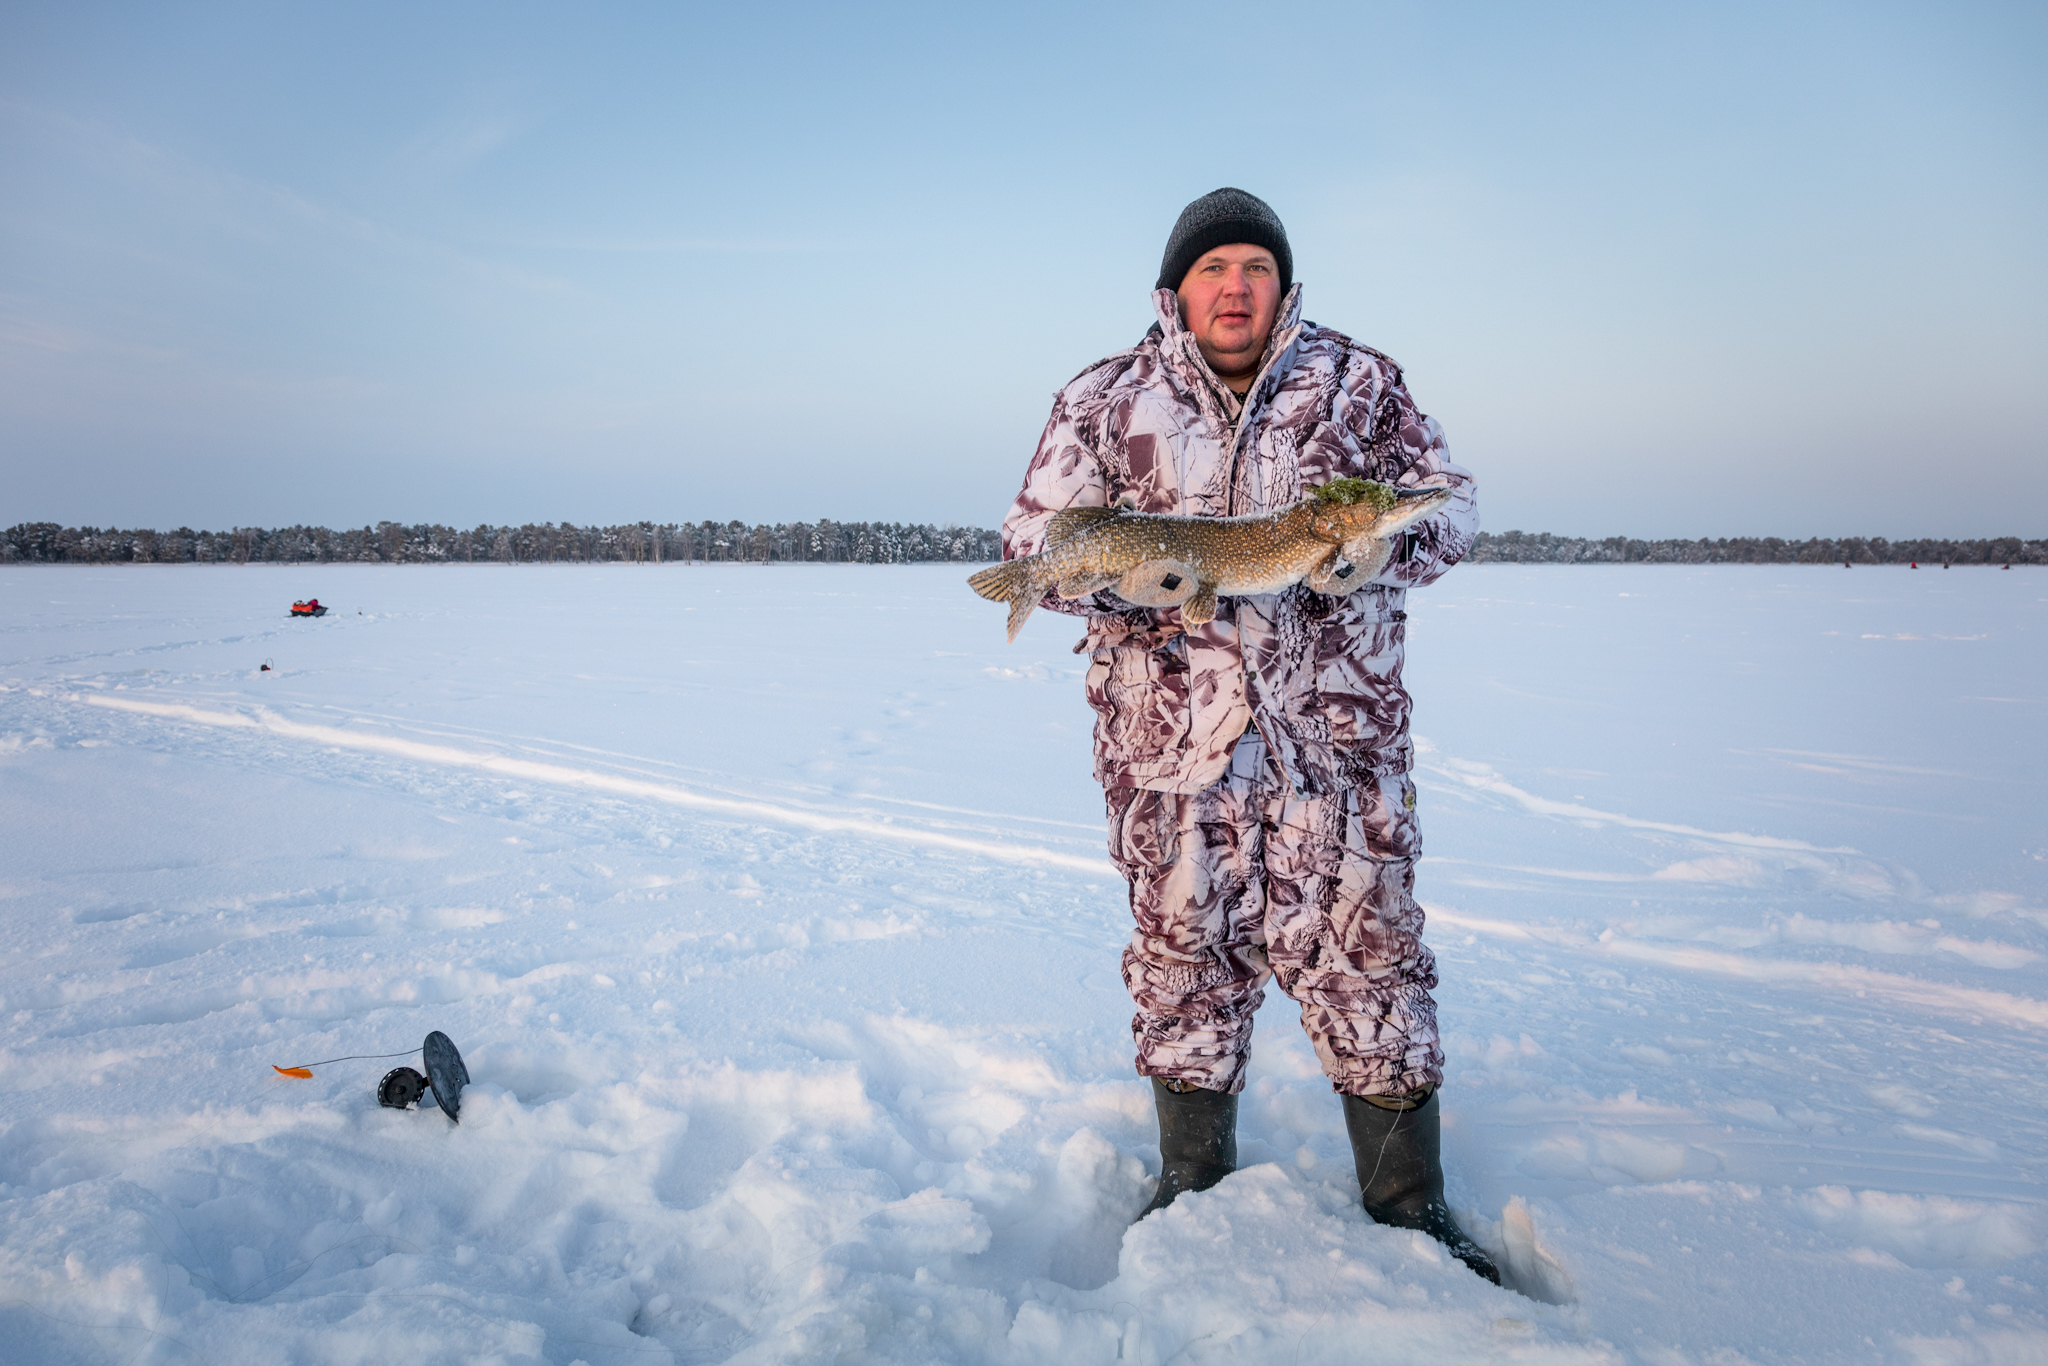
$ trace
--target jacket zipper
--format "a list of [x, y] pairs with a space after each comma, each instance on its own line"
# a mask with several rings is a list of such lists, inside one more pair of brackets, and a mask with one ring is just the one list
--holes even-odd
[[1226, 515], [1242, 515], [1237, 505], [1237, 476], [1242, 456], [1242, 437], [1247, 428], [1252, 406], [1252, 399], [1275, 364], [1298, 339], [1303, 324], [1297, 322], [1282, 335], [1281, 344], [1274, 348], [1246, 391], [1240, 404], [1239, 412], [1230, 429], [1230, 456], [1226, 497]]

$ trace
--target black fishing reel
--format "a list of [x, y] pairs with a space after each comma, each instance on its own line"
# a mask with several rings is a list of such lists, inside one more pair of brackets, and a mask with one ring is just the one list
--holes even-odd
[[384, 1077], [377, 1088], [377, 1098], [381, 1106], [403, 1110], [422, 1103], [430, 1096], [451, 1121], [458, 1123], [462, 1089], [471, 1081], [466, 1066], [452, 1041], [443, 1032], [435, 1031], [426, 1036], [422, 1049], [425, 1074], [405, 1066], [395, 1068]]
[[389, 1108], [406, 1109], [419, 1102], [428, 1087], [427, 1077], [410, 1067], [401, 1066], [390, 1071], [382, 1080], [377, 1089], [377, 1098], [381, 1106]]

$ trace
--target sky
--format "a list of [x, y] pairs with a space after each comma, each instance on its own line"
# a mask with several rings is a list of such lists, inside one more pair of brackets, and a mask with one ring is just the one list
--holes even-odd
[[1265, 197], [1286, 221], [1308, 316], [1392, 355], [1479, 485], [1484, 527], [1598, 536], [2048, 536], [2048, 8], [2037, 4], [1474, 5], [1470, 4], [688, 5], [0, 4], [0, 521], [129, 526], [832, 519], [996, 523], [1014, 494], [1058, 386], [1143, 335], [1164, 238], [1186, 201], [1228, 183]]

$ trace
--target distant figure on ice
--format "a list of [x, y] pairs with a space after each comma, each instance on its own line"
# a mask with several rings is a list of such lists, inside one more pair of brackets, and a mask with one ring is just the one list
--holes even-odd
[[1087, 696], [1096, 713], [1095, 770], [1106, 791], [1110, 852], [1128, 881], [1136, 927], [1123, 956], [1140, 1074], [1153, 1079], [1163, 1176], [1145, 1215], [1235, 1169], [1237, 1098], [1245, 1083], [1254, 1012], [1270, 978], [1301, 1005], [1302, 1022], [1341, 1101], [1367, 1210], [1379, 1222], [1428, 1231], [1482, 1277], [1499, 1282], [1494, 1264], [1457, 1226], [1444, 1203], [1437, 1098], [1444, 1062], [1431, 993], [1438, 980], [1412, 887], [1420, 847], [1402, 666], [1405, 590], [1434, 581], [1469, 551], [1478, 524], [1471, 475], [1448, 460], [1442, 429], [1417, 409], [1393, 360], [1337, 332], [1302, 320], [1289, 243], [1275, 211], [1250, 193], [1225, 187], [1188, 204], [1173, 227], [1152, 297], [1158, 320], [1138, 345], [1090, 366], [1061, 391], [1003, 530], [1006, 561], [1037, 553], [1055, 512], [1131, 499], [1140, 512], [1222, 517], [1282, 509], [1336, 478], [1450, 485], [1454, 496], [1405, 532], [1382, 572], [1351, 592], [1325, 596], [1302, 583], [1278, 593], [1218, 598], [1213, 620], [1184, 622], [1179, 608], [1136, 609], [1108, 592], [1070, 601], [1049, 594], [1044, 607], [1087, 616]]

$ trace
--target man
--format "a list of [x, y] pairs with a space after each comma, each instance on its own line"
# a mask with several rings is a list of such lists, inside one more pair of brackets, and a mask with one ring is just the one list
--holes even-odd
[[1088, 699], [1096, 711], [1095, 770], [1106, 791], [1111, 854], [1128, 880], [1136, 927], [1123, 956], [1140, 1074], [1151, 1078], [1159, 1117], [1162, 1179], [1146, 1214], [1234, 1170], [1237, 1097], [1244, 1084], [1253, 1017], [1269, 977], [1301, 1006], [1302, 1022], [1342, 1103], [1367, 1211], [1380, 1222], [1429, 1231], [1478, 1274], [1499, 1283], [1492, 1261], [1458, 1228], [1443, 1201], [1437, 1096], [1443, 1061], [1430, 990], [1438, 981], [1412, 888], [1418, 844], [1407, 694], [1400, 685], [1405, 589], [1433, 581], [1467, 552], [1478, 524], [1470, 474], [1447, 460], [1441, 428], [1416, 410], [1393, 361], [1337, 332], [1302, 321], [1285, 229], [1268, 204], [1228, 187], [1193, 201], [1174, 224], [1153, 297], [1159, 320], [1137, 346], [1091, 366], [1061, 391], [1003, 532], [1006, 559], [1037, 553], [1054, 512], [1133, 499], [1141, 512], [1233, 517], [1286, 507], [1335, 477], [1449, 485], [1455, 496], [1410, 529], [1378, 578], [1338, 598], [1297, 586], [1279, 594], [1220, 599], [1213, 621], [1188, 626], [1177, 609], [1135, 609], [1109, 594], [1044, 606], [1087, 615]]

